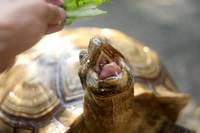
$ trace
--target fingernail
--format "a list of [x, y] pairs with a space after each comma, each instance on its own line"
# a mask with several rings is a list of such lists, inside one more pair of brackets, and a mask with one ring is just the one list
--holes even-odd
[[49, 2], [55, 5], [61, 5], [63, 2], [60, 0], [46, 0]]
[[59, 7], [59, 12], [60, 18], [59, 19], [62, 23], [65, 19], [66, 15], [65, 13], [65, 10]]

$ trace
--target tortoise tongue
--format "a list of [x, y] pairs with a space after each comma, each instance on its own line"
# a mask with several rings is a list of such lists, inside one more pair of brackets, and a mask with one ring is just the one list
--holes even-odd
[[104, 65], [100, 73], [99, 77], [102, 81], [103, 80], [110, 77], [114, 76], [118, 76], [121, 71], [120, 65], [119, 67], [115, 62], [111, 62], [108, 64]]

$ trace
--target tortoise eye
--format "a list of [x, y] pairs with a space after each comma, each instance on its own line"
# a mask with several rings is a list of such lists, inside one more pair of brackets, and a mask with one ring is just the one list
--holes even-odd
[[83, 62], [86, 57], [87, 57], [88, 53], [86, 50], [82, 50], [79, 55], [79, 58], [80, 62]]

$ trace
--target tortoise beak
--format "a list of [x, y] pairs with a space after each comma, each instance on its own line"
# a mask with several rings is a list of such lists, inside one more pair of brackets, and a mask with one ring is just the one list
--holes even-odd
[[90, 43], [88, 49], [88, 53], [90, 57], [91, 68], [94, 68], [95, 72], [99, 75], [99, 80], [103, 80], [107, 79], [111, 77], [119, 77], [121, 72], [122, 72], [122, 67], [120, 63], [120, 61], [123, 57], [120, 53], [109, 44], [108, 40], [100, 38], [101, 37], [93, 37], [90, 41]]

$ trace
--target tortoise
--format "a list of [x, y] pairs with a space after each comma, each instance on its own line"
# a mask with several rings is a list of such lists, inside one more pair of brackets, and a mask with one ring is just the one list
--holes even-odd
[[181, 110], [188, 103], [189, 95], [178, 91], [172, 79], [167, 71], [160, 61], [156, 52], [138, 41], [119, 31], [113, 29], [103, 28], [83, 28], [78, 28], [66, 29], [58, 33], [45, 37], [33, 48], [18, 56], [17, 60], [13, 67], [0, 75], [0, 133], [95, 133], [174, 133], [182, 132], [187, 133], [193, 132], [182, 127], [175, 125], [175, 123]]

